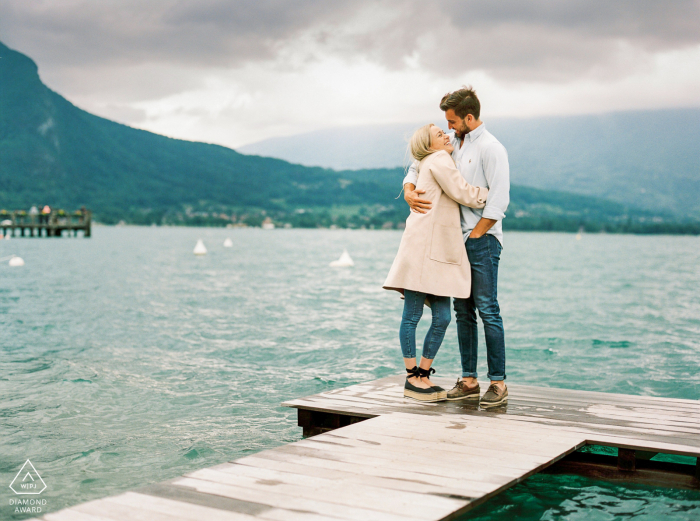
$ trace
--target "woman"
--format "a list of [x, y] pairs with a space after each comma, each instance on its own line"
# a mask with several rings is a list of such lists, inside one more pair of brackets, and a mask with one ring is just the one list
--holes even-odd
[[[460, 220], [460, 204], [474, 208], [485, 207], [488, 189], [469, 185], [457, 169], [450, 155], [453, 150], [449, 137], [439, 128], [431, 124], [417, 129], [410, 141], [410, 153], [419, 163], [419, 175], [416, 188], [425, 191], [425, 197], [434, 204], [425, 214], [411, 213], [407, 219], [399, 250], [383, 287], [401, 292], [405, 299], [400, 331], [400, 343], [407, 373], [403, 396], [426, 402], [445, 400], [446, 392], [441, 388], [433, 385], [429, 380], [432, 362], [441, 344], [451, 317], [450, 297], [469, 298], [471, 290], [470, 268], [462, 235]], [[422, 315], [424, 302], [431, 307], [432, 324], [425, 338], [420, 366], [416, 366], [416, 326]]]

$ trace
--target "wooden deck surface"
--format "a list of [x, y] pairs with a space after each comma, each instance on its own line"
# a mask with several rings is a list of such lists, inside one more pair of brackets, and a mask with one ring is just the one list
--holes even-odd
[[[424, 404], [402, 398], [403, 376], [396, 376], [291, 401], [283, 404], [304, 411], [366, 419], [304, 440], [196, 472], [139, 490], [86, 503], [43, 516], [48, 521], [153, 520], [358, 520], [444, 520], [454, 518], [509, 487], [542, 470], [587, 444], [606, 445], [634, 451], [659, 452], [700, 457], [700, 403], [692, 400], [671, 399], [509, 385], [509, 405], [486, 412], [476, 406], [451, 402]], [[434, 380], [447, 389], [453, 382], [443, 378]]]

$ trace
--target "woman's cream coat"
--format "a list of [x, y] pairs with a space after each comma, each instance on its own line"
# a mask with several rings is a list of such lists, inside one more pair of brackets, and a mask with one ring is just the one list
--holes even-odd
[[455, 166], [453, 159], [443, 150], [431, 154], [421, 161], [416, 189], [425, 190], [424, 198], [432, 202], [432, 207], [424, 214], [412, 212], [407, 219], [399, 250], [383, 287], [403, 293], [405, 289], [440, 296], [468, 298], [471, 292], [471, 274], [460, 222], [460, 204], [474, 208], [484, 208], [488, 193], [487, 189], [469, 185]]

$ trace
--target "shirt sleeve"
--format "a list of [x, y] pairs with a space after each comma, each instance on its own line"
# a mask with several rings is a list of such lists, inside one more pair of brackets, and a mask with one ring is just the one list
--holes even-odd
[[483, 166], [485, 177], [489, 187], [489, 194], [487, 202], [482, 214], [482, 218], [497, 220], [501, 220], [506, 217], [504, 216], [510, 201], [510, 194], [509, 164], [506, 149], [499, 143], [493, 143], [486, 147], [483, 153]]
[[417, 185], [418, 173], [418, 161], [414, 161], [410, 166], [405, 177], [403, 181], [402, 186], [408, 183], [415, 185]]

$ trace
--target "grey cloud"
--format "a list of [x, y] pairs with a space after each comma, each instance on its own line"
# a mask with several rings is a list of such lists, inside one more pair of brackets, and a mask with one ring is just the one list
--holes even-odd
[[[277, 61], [285, 68], [329, 54], [366, 58], [392, 69], [407, 67], [407, 58], [417, 53], [419, 65], [443, 74], [478, 69], [509, 79], [557, 81], [602, 70], [616, 75], [643, 65], [649, 53], [700, 44], [700, 0], [661, 2], [642, 0], [553, 2], [544, 0], [503, 0], [497, 1], [447, 0], [437, 3], [391, 0], [313, 0], [283, 1], [279, 0], [227, 1], [222, 0], [151, 2], [128, 0], [62, 2], [57, 0], [35, 3], [22, 0], [8, 0], [0, 4], [0, 38], [53, 67], [130, 66], [157, 63], [193, 68], [236, 67], [252, 62]], [[296, 62], [287, 61], [289, 49], [297, 51]]]
[[475, 69], [484, 70], [495, 76], [512, 80], [532, 80], [557, 81], [590, 74], [622, 75], [645, 65], [651, 53], [700, 45], [700, 2], [696, 0], [666, 3], [632, 0], [611, 2], [607, 1], [573, 0], [558, 2], [542, 0], [501, 0], [497, 2], [448, 0], [426, 9], [424, 4], [400, 3], [405, 8], [396, 10], [396, 19], [382, 30], [360, 34], [352, 42], [346, 52], [364, 53], [393, 68], [405, 67], [405, 57], [419, 51], [421, 66], [440, 72], [462, 72]]
[[460, 26], [514, 24], [553, 29], [563, 29], [616, 38], [628, 38], [662, 45], [666, 43], [697, 43], [699, 39], [697, 34], [700, 11], [700, 3], [695, 0], [682, 0], [671, 2], [661, 2], [653, 0], [622, 0], [614, 1], [569, 0], [565, 2], [553, 2], [546, 0], [530, 0], [526, 2], [515, 0], [504, 0], [497, 2], [460, 2], [450, 0], [445, 4], [450, 12], [454, 12], [453, 23]]
[[23, 48], [32, 47], [44, 56], [69, 64], [165, 62], [201, 66], [234, 66], [243, 62], [274, 58], [281, 44], [294, 38], [310, 27], [342, 19], [354, 6], [348, 2], [335, 3], [318, 0], [302, 0], [293, 3], [269, 0], [227, 2], [222, 0], [149, 2], [131, 0], [91, 1], [74, 2], [68, 5], [58, 1], [36, 4], [17, 0], [0, 3], [0, 37], [23, 43]]

